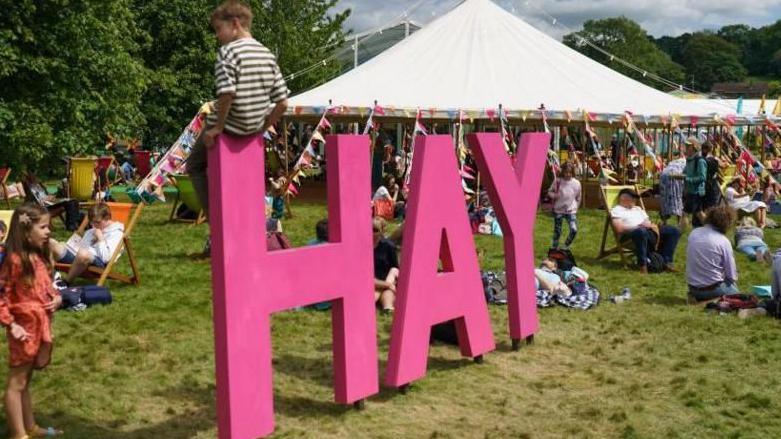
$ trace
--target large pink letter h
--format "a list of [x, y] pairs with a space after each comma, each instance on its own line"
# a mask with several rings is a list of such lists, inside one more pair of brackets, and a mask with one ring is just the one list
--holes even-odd
[[271, 434], [274, 428], [270, 320], [271, 313], [324, 301], [333, 301], [332, 324], [335, 398], [338, 403], [351, 403], [379, 392], [375, 316], [373, 299], [372, 234], [370, 205], [369, 142], [366, 136], [328, 136], [326, 149], [328, 156], [329, 244], [267, 253], [265, 234], [264, 199], [265, 194], [263, 144], [259, 137], [236, 137], [220, 135], [217, 146], [209, 153], [210, 214], [212, 238], [212, 256], [217, 385], [218, 426], [220, 438], [248, 439]]

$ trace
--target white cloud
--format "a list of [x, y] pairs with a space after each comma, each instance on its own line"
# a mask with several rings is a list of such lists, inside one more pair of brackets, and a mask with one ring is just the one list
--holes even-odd
[[[741, 23], [757, 26], [769, 24], [781, 19], [781, 0], [608, 0], [494, 0], [498, 4], [520, 16], [536, 27], [555, 37], [559, 38], [571, 30], [578, 30], [584, 21], [623, 15], [633, 19], [654, 36], [673, 35], [705, 29], [717, 29], [724, 25]], [[376, 0], [342, 0], [337, 5], [336, 10], [353, 9], [353, 15], [346, 26], [358, 32], [374, 28], [399, 20], [402, 14], [421, 0], [380, 1]], [[425, 24], [458, 4], [459, 0], [423, 0], [419, 7], [409, 17]], [[548, 13], [558, 21], [555, 26], [547, 15]]]

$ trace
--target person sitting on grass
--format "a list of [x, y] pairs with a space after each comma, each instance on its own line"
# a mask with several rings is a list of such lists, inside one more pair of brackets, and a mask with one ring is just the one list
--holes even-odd
[[672, 272], [676, 271], [673, 264], [675, 250], [680, 236], [680, 229], [667, 225], [658, 226], [651, 222], [645, 210], [635, 204], [639, 197], [637, 193], [630, 189], [622, 189], [619, 193], [619, 204], [612, 209], [610, 215], [613, 226], [622, 241], [631, 240], [634, 244], [634, 251], [637, 258], [637, 265], [641, 273], [648, 273], [647, 265], [650, 252], [657, 249], [664, 259], [665, 263], [665, 270]]
[[104, 203], [99, 203], [91, 206], [88, 211], [88, 218], [92, 228], [87, 231], [82, 238], [76, 253], [71, 250], [63, 243], [50, 239], [55, 258], [59, 262], [72, 265], [64, 280], [67, 284], [71, 282], [91, 266], [102, 268], [106, 267], [115, 251], [122, 241], [124, 233], [124, 224], [111, 220], [111, 213], [109, 207]]
[[305, 244], [308, 246], [323, 244], [328, 243], [328, 219], [322, 219], [316, 223], [315, 229], [315, 233], [316, 237]]
[[372, 224], [373, 230], [374, 260], [374, 290], [375, 300], [378, 304], [384, 313], [392, 313], [394, 309], [394, 305], [396, 292], [396, 285], [399, 274], [399, 265], [396, 250], [396, 246], [390, 241], [385, 238], [385, 230], [386, 222], [381, 218], [375, 217]]
[[733, 250], [730, 241], [725, 235], [735, 220], [734, 210], [726, 206], [718, 206], [706, 211], [706, 225], [692, 231], [688, 239], [686, 272], [689, 294], [689, 298], [697, 302], [708, 301], [718, 298], [723, 295], [738, 293], [736, 283], [738, 276]]
[[570, 296], [572, 293], [570, 289], [562, 280], [561, 276], [558, 271], [558, 266], [556, 262], [548, 258], [542, 260], [540, 266], [534, 270], [536, 289], [547, 291], [553, 294], [566, 296]]
[[745, 188], [746, 184], [745, 180], [741, 175], [734, 178], [725, 192], [725, 197], [728, 205], [734, 210], [755, 215], [759, 227], [763, 229], [766, 225], [767, 204], [761, 201], [752, 200], [750, 195], [746, 192]]
[[772, 255], [767, 245], [764, 241], [764, 230], [758, 227], [754, 219], [750, 217], [745, 217], [739, 222], [735, 232], [735, 247], [741, 252], [749, 256], [750, 259], [759, 262], [765, 262], [770, 263], [772, 260]]

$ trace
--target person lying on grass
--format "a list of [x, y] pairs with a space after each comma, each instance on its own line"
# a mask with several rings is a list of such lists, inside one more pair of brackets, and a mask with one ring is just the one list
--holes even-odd
[[374, 282], [375, 286], [374, 290], [375, 300], [379, 305], [383, 312], [388, 313], [393, 312], [396, 292], [396, 285], [399, 274], [399, 266], [396, 251], [396, 246], [390, 241], [385, 238], [385, 221], [381, 218], [375, 217], [372, 224], [373, 230], [374, 260]]
[[680, 229], [667, 225], [658, 226], [651, 222], [645, 210], [635, 204], [639, 197], [637, 193], [630, 189], [622, 189], [619, 193], [619, 204], [612, 209], [610, 213], [612, 224], [622, 241], [632, 241], [634, 245], [634, 252], [637, 258], [637, 265], [641, 273], [648, 273], [647, 266], [650, 252], [657, 250], [664, 258], [666, 271], [676, 271], [673, 265], [674, 254], [680, 235]]
[[750, 217], [745, 217], [739, 222], [735, 232], [735, 246], [737, 250], [749, 256], [749, 259], [760, 262], [772, 263], [772, 255], [767, 245], [764, 241], [764, 232], [762, 228], [758, 227], [756, 221]]
[[64, 244], [51, 239], [53, 254], [58, 262], [72, 264], [70, 269], [64, 280], [67, 284], [71, 282], [91, 266], [102, 268], [106, 267], [117, 248], [121, 243], [124, 233], [124, 225], [120, 222], [112, 221], [109, 207], [104, 203], [98, 203], [90, 207], [88, 211], [88, 219], [92, 227], [84, 234], [75, 253]]
[[556, 262], [547, 258], [542, 260], [540, 266], [534, 270], [536, 287], [537, 290], [542, 290], [551, 292], [553, 294], [557, 294], [565, 296], [570, 296], [572, 293], [570, 289], [563, 281], [558, 271], [558, 267]]

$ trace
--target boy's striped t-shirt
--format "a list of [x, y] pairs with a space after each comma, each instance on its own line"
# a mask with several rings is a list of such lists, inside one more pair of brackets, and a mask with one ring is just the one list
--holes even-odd
[[[225, 123], [225, 132], [237, 135], [251, 135], [260, 131], [267, 115], [272, 111], [274, 105], [288, 97], [288, 90], [274, 55], [264, 46], [253, 38], [244, 38], [228, 43], [220, 48], [215, 66], [216, 88], [216, 95], [234, 93], [235, 97]], [[217, 121], [217, 110], [209, 114], [207, 121], [209, 125], [215, 125]]]

